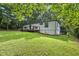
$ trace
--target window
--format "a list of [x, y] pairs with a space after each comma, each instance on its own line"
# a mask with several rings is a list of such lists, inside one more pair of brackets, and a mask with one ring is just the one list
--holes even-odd
[[40, 25], [43, 25], [42, 21], [41, 23], [40, 21]]
[[48, 27], [48, 22], [45, 22], [45, 27]]
[[23, 27], [26, 29], [28, 27]]
[[37, 29], [39, 28], [35, 26], [35, 29]]

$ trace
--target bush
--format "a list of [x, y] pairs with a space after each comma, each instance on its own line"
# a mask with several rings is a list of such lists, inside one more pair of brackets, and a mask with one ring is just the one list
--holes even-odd
[[61, 33], [63, 34], [67, 34], [66, 28], [62, 27], [61, 28]]
[[79, 28], [77, 28], [74, 30], [74, 34], [79, 40]]

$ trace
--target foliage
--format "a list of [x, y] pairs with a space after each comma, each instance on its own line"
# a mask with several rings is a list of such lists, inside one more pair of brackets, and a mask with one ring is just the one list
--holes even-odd
[[[69, 33], [71, 34], [74, 35], [79, 34], [77, 33], [79, 32], [75, 33], [75, 29], [78, 28], [79, 28], [79, 10], [78, 12], [79, 8], [79, 4], [52, 4], [52, 9], [51, 7], [52, 13], [53, 11], [56, 15], [56, 18], [61, 22], [61, 26], [65, 28], [68, 34]], [[79, 31], [78, 29], [77, 31]], [[78, 35], [78, 36], [79, 36], [79, 35]]]
[[[19, 24], [21, 25], [20, 23], [22, 23], [20, 21], [24, 21], [24, 19], [28, 19], [28, 23], [31, 24], [36, 21], [35, 20], [37, 20], [37, 17], [40, 15], [40, 13], [42, 13], [44, 10], [47, 10], [45, 9], [46, 8], [44, 4], [23, 4], [23, 3], [20, 3], [20, 4], [1, 4], [1, 6], [3, 6], [5, 8], [5, 11], [8, 11], [9, 13], [8, 14], [11, 14], [15, 16], [14, 18], [16, 18], [16, 20], [14, 19], [14, 21], [12, 20], [11, 24], [13, 22], [13, 23], [18, 23], [18, 24], [15, 25], [19, 25]], [[9, 27], [9, 24], [8, 23], [10, 23], [10, 22], [7, 22], [7, 27]], [[9, 17], [11, 21], [11, 16]], [[6, 9], [5, 7], [7, 7], [8, 9]], [[6, 18], [8, 21], [9, 19]], [[20, 23], [18, 23], [19, 21]], [[15, 21], [18, 21], [18, 22]], [[38, 7], [38, 6], [40, 6]], [[4, 17], [3, 17], [4, 18]], [[6, 27], [6, 26], [5, 26]], [[16, 27], [16, 26], [15, 27]]]
[[59, 21], [60, 24], [62, 29], [61, 31], [63, 31], [63, 32], [74, 36], [78, 35], [76, 36], [79, 37], [78, 32], [79, 32], [78, 27], [79, 29], [79, 4], [74, 3], [76, 4], [65, 4], [67, 3], [61, 4], [32, 4], [28, 3], [29, 4], [20, 3], [16, 4], [18, 3], [15, 4], [0, 4], [0, 27], [8, 29], [12, 27], [13, 28], [17, 28], [22, 27], [25, 23], [26, 22], [31, 25], [33, 23], [37, 21], [37, 22], [44, 21], [55, 20]]

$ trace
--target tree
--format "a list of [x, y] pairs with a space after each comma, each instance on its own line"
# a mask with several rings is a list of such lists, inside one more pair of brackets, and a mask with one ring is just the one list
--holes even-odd
[[[78, 9], [79, 5], [79, 4], [53, 4], [51, 9], [53, 13], [54, 11], [56, 15], [56, 18], [61, 22], [61, 26], [65, 28], [68, 34], [69, 32], [70, 34], [75, 36], [78, 32], [76, 34], [75, 30], [79, 31], [76, 29], [79, 28], [79, 10], [78, 12], [79, 8]], [[79, 36], [79, 35], [78, 34], [78, 36]]]
[[[13, 26], [16, 25], [11, 23], [11, 22], [16, 22], [15, 18], [16, 18], [11, 12], [10, 8], [8, 8], [10, 7], [4, 4], [1, 4], [0, 7], [1, 12], [0, 16], [1, 14], [0, 24], [0, 28], [3, 28], [8, 30], [9, 28], [10, 30], [9, 25], [11, 28], [13, 24]], [[13, 21], [13, 20], [14, 20], [15, 21]], [[11, 26], [11, 24], [12, 24], [12, 25]]]
[[[2, 10], [3, 11], [3, 13], [7, 14], [7, 15], [3, 15], [3, 14], [0, 15], [5, 16], [3, 18], [6, 18], [7, 20], [6, 19], [7, 29], [10, 26], [11, 27], [13, 22], [14, 23], [15, 22], [15, 23], [18, 23], [18, 26], [19, 24], [22, 23], [21, 21], [23, 21], [27, 16], [28, 22], [30, 25], [37, 20], [38, 17], [40, 14], [46, 10], [46, 7], [45, 4], [23, 4], [23, 3], [20, 3], [20, 4], [1, 4], [1, 6], [5, 8], [5, 10]], [[16, 21], [18, 21], [18, 22], [15, 22], [15, 20], [13, 21], [13, 19], [12, 18], [13, 16], [10, 16], [10, 14], [13, 14], [14, 16], [16, 16]], [[12, 20], [10, 22], [7, 22], [7, 21]], [[6, 13], [5, 11], [7, 11]], [[4, 23], [5, 23], [5, 20]], [[40, 6], [38, 7], [38, 6]], [[9, 15], [7, 16], [7, 15]], [[8, 16], [9, 16], [9, 17]], [[20, 22], [20, 23], [19, 22]]]

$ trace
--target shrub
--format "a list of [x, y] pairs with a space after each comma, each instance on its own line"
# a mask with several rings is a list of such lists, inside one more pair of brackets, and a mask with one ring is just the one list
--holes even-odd
[[74, 30], [74, 34], [79, 40], [79, 28], [77, 28]]

